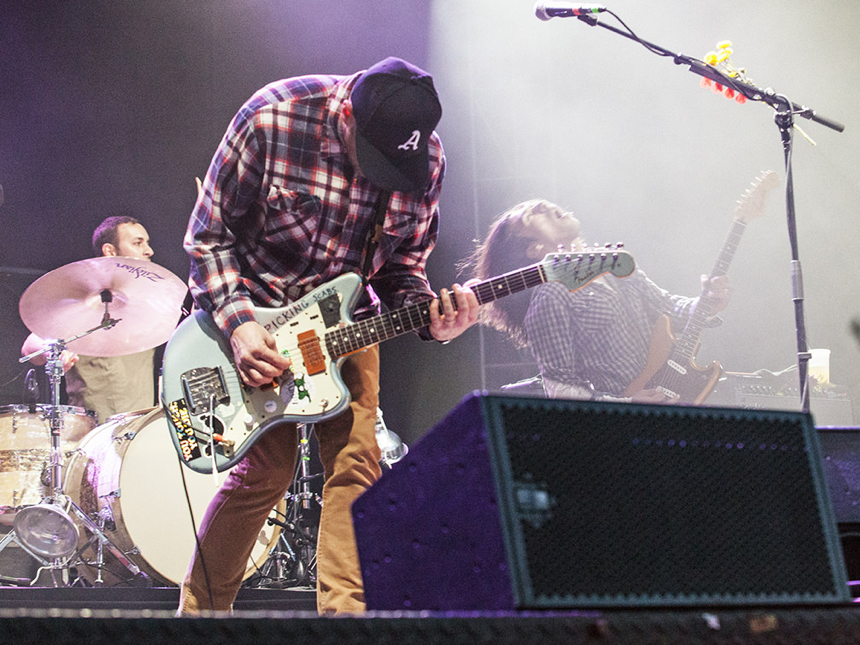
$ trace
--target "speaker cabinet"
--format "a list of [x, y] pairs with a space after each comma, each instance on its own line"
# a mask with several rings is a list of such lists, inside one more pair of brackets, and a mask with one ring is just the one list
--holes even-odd
[[818, 427], [818, 433], [823, 461], [824, 474], [828, 485], [845, 560], [849, 580], [855, 581], [852, 588], [854, 597], [860, 596], [860, 566], [860, 427]]
[[834, 513], [838, 523], [860, 523], [860, 428], [852, 427], [820, 427], [818, 432], [823, 460], [824, 474], [830, 490]]
[[353, 504], [352, 514], [369, 610], [492, 610], [637, 606], [826, 603], [850, 601], [843, 558], [822, 468], [817, 437], [809, 415], [794, 412], [624, 404], [475, 394], [468, 396], [411, 449], [409, 454]]

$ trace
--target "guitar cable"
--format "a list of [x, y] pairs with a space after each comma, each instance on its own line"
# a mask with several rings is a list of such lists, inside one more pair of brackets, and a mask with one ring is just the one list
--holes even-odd
[[208, 422], [209, 438], [208, 436], [210, 452], [212, 460], [212, 473], [217, 487], [218, 484], [218, 474], [216, 457], [215, 446], [214, 418], [215, 414], [215, 400], [214, 393], [210, 392], [209, 397], [209, 410], [210, 412]]
[[177, 454], [177, 462], [180, 468], [180, 474], [182, 481], [186, 502], [195, 542], [195, 549], [200, 561], [208, 596], [210, 610], [214, 610], [214, 602], [208, 570], [203, 554], [195, 520], [192, 506], [188, 489], [184, 466], [178, 452]]
[[[192, 526], [192, 531], [194, 536], [196, 553], [200, 560], [200, 563], [203, 574], [208, 597], [210, 610], [214, 612], [214, 601], [209, 574], [201, 546], [196, 523], [188, 489], [184, 465], [179, 454], [180, 453], [176, 453], [177, 461], [182, 482], [187, 507]], [[215, 454], [213, 445], [212, 449], [213, 469], [217, 482], [217, 470], [215, 466]], [[210, 438], [211, 436], [211, 415], [210, 416]], [[212, 403], [212, 396], [210, 393], [210, 406]]]

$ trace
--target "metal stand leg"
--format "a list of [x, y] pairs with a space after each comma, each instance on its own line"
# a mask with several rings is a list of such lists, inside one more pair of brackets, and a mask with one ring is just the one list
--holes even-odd
[[[30, 556], [39, 562], [44, 567], [50, 566], [50, 563], [39, 556], [29, 551], [16, 536], [14, 529], [11, 529], [0, 541], [0, 552], [2, 552], [7, 546], [13, 542], [16, 544]], [[0, 575], [0, 585], [23, 586], [30, 586], [33, 581], [26, 578], [17, 578]]]
[[322, 473], [310, 474], [310, 439], [313, 429], [312, 425], [298, 424], [299, 446], [297, 476], [285, 497], [287, 503], [283, 519], [269, 517], [268, 524], [281, 526], [281, 534], [267, 561], [260, 567], [260, 571], [245, 582], [245, 586], [263, 588], [316, 587], [316, 531], [318, 520], [311, 512], [315, 504], [322, 507], [322, 498], [311, 490], [310, 484], [314, 479], [322, 477]]
[[71, 510], [91, 533], [97, 541], [97, 559], [93, 565], [97, 570], [97, 575], [94, 586], [101, 586], [105, 583], [101, 575], [105, 564], [104, 551], [106, 549], [129, 571], [133, 574], [149, 581], [148, 576], [135, 564], [109, 539], [103, 530], [103, 525], [101, 526], [93, 520], [73, 502], [69, 501]]

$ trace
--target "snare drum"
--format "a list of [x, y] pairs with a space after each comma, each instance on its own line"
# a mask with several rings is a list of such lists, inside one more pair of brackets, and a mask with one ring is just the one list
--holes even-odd
[[[87, 436], [69, 462], [65, 479], [65, 493], [91, 517], [100, 512], [107, 520], [104, 533], [132, 562], [153, 579], [166, 584], [179, 584], [184, 578], [196, 544], [194, 531], [199, 525], [210, 502], [228, 473], [219, 473], [217, 482], [212, 474], [200, 474], [182, 465], [171, 440], [163, 409], [155, 408], [147, 411], [114, 416]], [[261, 530], [249, 560], [245, 579], [266, 561], [280, 534], [279, 526], [266, 524]], [[103, 579], [106, 585], [118, 584], [133, 575], [105, 549]], [[97, 578], [98, 569], [88, 564], [78, 568], [82, 576], [91, 582]], [[91, 564], [97, 558], [93, 540], [83, 551], [83, 559]], [[283, 499], [273, 512], [284, 512], [286, 503]], [[81, 530], [82, 541], [91, 537], [87, 531]], [[191, 513], [185, 494], [187, 484]]]
[[[49, 492], [50, 474], [46, 468], [50, 461], [51, 441], [50, 415], [54, 409], [51, 405], [36, 405], [31, 413], [31, 407], [23, 404], [0, 406], [0, 506], [16, 507], [40, 503], [44, 495]], [[63, 421], [61, 436], [61, 450], [65, 456], [77, 447], [78, 443], [96, 426], [95, 413], [75, 406], [59, 406]]]

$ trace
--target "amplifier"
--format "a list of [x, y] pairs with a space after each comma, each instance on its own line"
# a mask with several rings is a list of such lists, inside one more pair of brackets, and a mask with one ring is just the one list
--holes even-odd
[[[706, 405], [715, 405], [748, 409], [762, 409], [796, 411], [800, 410], [800, 397], [796, 371], [776, 374], [765, 370], [754, 373], [726, 372], [710, 397], [706, 400]], [[848, 390], [836, 385], [821, 386], [815, 385], [810, 397], [810, 407], [816, 426], [854, 426], [854, 417], [851, 399]]]

